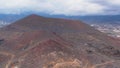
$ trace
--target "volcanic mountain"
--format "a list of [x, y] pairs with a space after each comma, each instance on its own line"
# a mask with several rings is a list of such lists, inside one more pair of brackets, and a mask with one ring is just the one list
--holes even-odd
[[107, 34], [102, 33], [86, 24], [80, 21], [70, 20], [64, 19], [50, 18], [42, 17], [34, 14], [17, 21], [14, 23], [0, 29], [0, 68], [119, 68], [120, 66], [120, 43], [113, 38], [106, 35]]

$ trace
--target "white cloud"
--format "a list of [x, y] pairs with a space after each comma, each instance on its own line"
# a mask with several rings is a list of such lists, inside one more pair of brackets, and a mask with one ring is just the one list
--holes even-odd
[[118, 0], [105, 0], [107, 1], [101, 0], [97, 0], [99, 1], [103, 2], [102, 1], [106, 2], [106, 5], [102, 5], [102, 3], [96, 2], [93, 1], [95, 0], [0, 0], [0, 13], [16, 13], [14, 14], [19, 13], [30, 11], [35, 12], [40, 12], [52, 14], [57, 14], [72, 15], [83, 15], [98, 14], [104, 14], [106, 13], [105, 10], [110, 8], [111, 9], [107, 4], [109, 4], [107, 3], [117, 6], [115, 5], [120, 6], [120, 1]]
[[64, 14], [68, 15], [73, 14], [73, 15], [78, 14], [83, 14], [81, 15], [86, 14], [95, 14], [101, 12], [103, 12], [101, 11], [105, 9], [105, 7], [104, 6], [94, 3], [90, 2], [86, 0], [75, 0], [77, 1], [73, 0], [63, 0], [65, 1], [61, 0], [55, 0], [57, 1], [53, 0], [50, 0], [49, 4], [50, 3], [54, 6], [52, 10], [53, 10], [52, 14]]
[[107, 2], [113, 5], [115, 5], [120, 6], [120, 0], [107, 0]]

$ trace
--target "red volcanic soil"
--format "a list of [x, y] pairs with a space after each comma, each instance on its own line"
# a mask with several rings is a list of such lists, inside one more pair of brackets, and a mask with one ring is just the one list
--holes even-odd
[[0, 68], [119, 68], [120, 66], [120, 51], [119, 47], [120, 43], [115, 39], [110, 37], [105, 34], [100, 32], [86, 24], [83, 23], [79, 21], [69, 20], [64, 19], [48, 18], [43, 17], [36, 15], [31, 15], [29, 16], [24, 18], [12, 24], [7, 26], [0, 29]]

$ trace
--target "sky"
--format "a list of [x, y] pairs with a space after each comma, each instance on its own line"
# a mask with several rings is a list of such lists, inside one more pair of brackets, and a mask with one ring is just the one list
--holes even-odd
[[120, 0], [0, 0], [0, 14], [18, 14], [30, 12], [35, 13], [44, 13], [52, 15], [65, 15], [69, 16], [84, 15], [115, 15], [120, 14]]

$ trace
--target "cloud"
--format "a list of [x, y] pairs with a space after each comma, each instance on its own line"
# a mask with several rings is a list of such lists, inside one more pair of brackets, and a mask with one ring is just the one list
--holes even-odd
[[97, 1], [93, 0], [0, 0], [0, 13], [11, 14], [18, 14], [26, 12], [37, 12], [41, 13], [56, 14], [72, 15], [91, 15], [106, 14], [118, 14], [120, 10], [117, 8], [120, 8], [120, 1], [118, 0], [95, 0]]
[[105, 0], [112, 5], [120, 6], [120, 0]]

